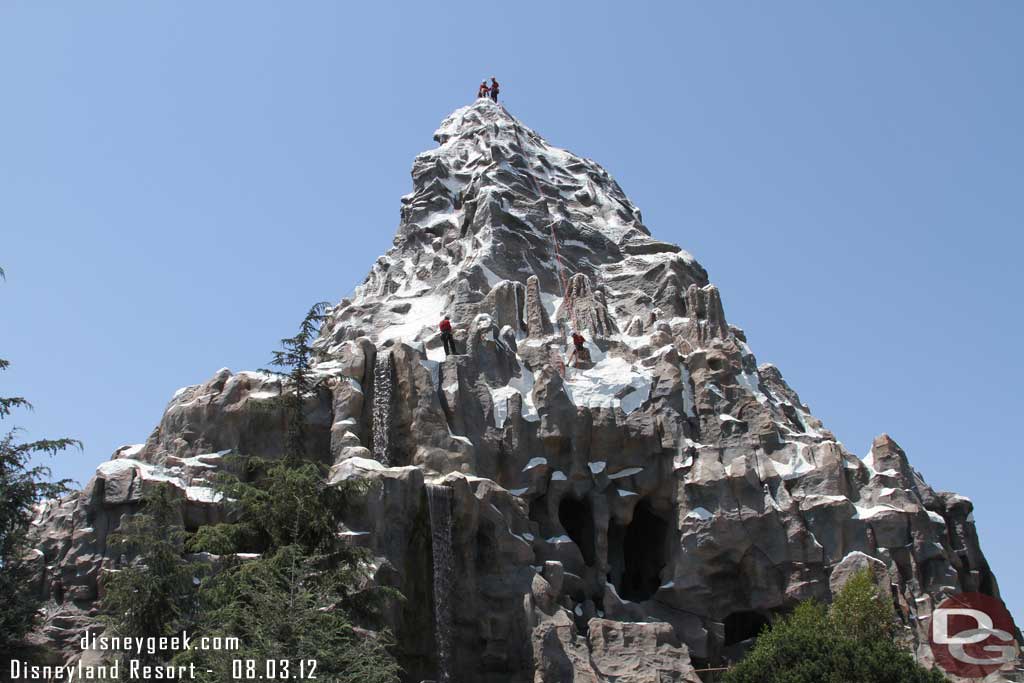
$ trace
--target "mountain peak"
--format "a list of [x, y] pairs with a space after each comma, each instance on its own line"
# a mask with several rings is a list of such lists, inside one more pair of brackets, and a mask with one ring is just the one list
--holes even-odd
[[[695, 260], [678, 247], [651, 239], [636, 208], [601, 166], [549, 144], [495, 103], [480, 100], [449, 115], [437, 132], [438, 147], [417, 156], [394, 243], [351, 297], [334, 306], [316, 344], [316, 387], [293, 405], [276, 399], [301, 389], [288, 379], [262, 372], [218, 371], [208, 382], [178, 390], [146, 443], [119, 449], [80, 495], [43, 505], [37, 522], [36, 581], [51, 592], [67, 583], [69, 599], [55, 613], [61, 625], [41, 632], [76, 658], [81, 632], [93, 627], [102, 576], [122, 564], [107, 534], [140, 506], [146, 489], [158, 483], [178, 492], [189, 531], [225, 519], [224, 500], [209, 484], [218, 470], [239, 471], [226, 454], [280, 458], [292, 420], [284, 405], [304, 406], [307, 457], [331, 466], [329, 482], [367, 482], [341, 516], [339, 535], [370, 551], [375, 581], [411, 598], [387, 611], [406, 680], [604, 680], [604, 671], [621, 672], [620, 680], [646, 680], [655, 669], [675, 681], [698, 681], [689, 657], [717, 666], [721, 657], [736, 658], [765, 625], [808, 598], [827, 602], [854, 572], [868, 567], [893, 600], [909, 643], [926, 654], [931, 614], [951, 593], [970, 591], [998, 597], [998, 587], [980, 548], [970, 500], [931, 489], [894, 440], [882, 435], [863, 462], [844, 448], [771, 364], [758, 364], [742, 330], [728, 324], [718, 290]], [[447, 313], [453, 326], [442, 341], [437, 325]]]
[[[582, 275], [590, 284], [578, 289], [617, 299], [626, 319], [642, 314], [666, 294], [677, 297], [689, 284], [707, 285], [707, 275], [695, 260], [678, 247], [653, 240], [638, 209], [606, 170], [595, 162], [550, 144], [497, 103], [481, 98], [447, 116], [433, 135], [438, 146], [417, 156], [412, 169], [413, 191], [402, 198], [401, 220], [393, 247], [375, 263], [362, 286], [336, 309], [326, 329], [335, 343], [366, 335], [379, 341], [393, 339], [399, 332], [405, 341], [423, 340], [431, 317], [451, 309], [463, 317], [477, 314], [477, 305], [499, 281], [524, 284], [536, 275], [540, 292], [550, 301], [565, 299], [570, 280]], [[613, 296], [604, 283], [625, 280], [657, 269], [646, 283], [632, 282], [624, 296]], [[560, 312], [552, 309], [549, 314], [556, 320]], [[423, 316], [409, 318], [410, 309]]]
[[[483, 127], [488, 126], [496, 127], [495, 132], [502, 130], [513, 129], [529, 130], [502, 105], [487, 98], [478, 98], [475, 102], [457, 109], [444, 119], [434, 134], [434, 139], [437, 143], [442, 145], [446, 143], [452, 138], [475, 134]], [[530, 130], [530, 135], [537, 135]]]

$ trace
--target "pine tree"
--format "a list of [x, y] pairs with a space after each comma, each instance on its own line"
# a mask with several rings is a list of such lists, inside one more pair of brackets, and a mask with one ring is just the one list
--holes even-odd
[[[39, 440], [28, 442], [18, 441], [18, 428], [12, 428], [0, 437], [0, 606], [0, 656], [5, 656], [18, 646], [33, 624], [37, 612], [42, 603], [41, 596], [30, 587], [35, 572], [27, 561], [29, 529], [36, 505], [43, 500], [61, 497], [69, 491], [70, 480], [51, 481], [52, 473], [48, 467], [32, 464], [33, 456], [44, 454], [52, 456], [73, 447], [81, 448], [81, 442], [68, 438]], [[22, 396], [0, 397], [0, 421], [8, 418], [14, 409], [32, 409], [31, 403]], [[0, 370], [8, 369], [10, 362], [0, 358]], [[0, 280], [6, 276], [0, 268]]]
[[[240, 456], [246, 474], [244, 480], [226, 472], [218, 474], [213, 481], [229, 505], [231, 522], [200, 528], [189, 547], [215, 553], [272, 551], [294, 543], [309, 553], [345, 553], [348, 546], [339, 543], [335, 533], [337, 521], [349, 499], [360, 492], [358, 484], [327, 485], [325, 469], [312, 454], [307, 453], [307, 432], [304, 399], [323, 387], [312, 376], [313, 343], [329, 304], [321, 302], [312, 306], [300, 324], [298, 334], [281, 340], [282, 348], [273, 352], [271, 364], [285, 371], [266, 371], [282, 376], [285, 380], [280, 401], [285, 413], [286, 435], [282, 460]], [[345, 557], [344, 563], [354, 564], [354, 557]]]
[[174, 664], [195, 663], [201, 683], [217, 683], [230, 679], [232, 661], [247, 660], [254, 661], [263, 676], [270, 661], [281, 676], [287, 669], [297, 676], [301, 662], [316, 661], [316, 678], [344, 683], [394, 683], [398, 681], [399, 669], [394, 659], [387, 651], [390, 641], [386, 633], [371, 633], [355, 627], [342, 605], [349, 587], [337, 574], [324, 566], [321, 558], [309, 555], [299, 545], [288, 545], [258, 560], [244, 562], [215, 576], [204, 585], [204, 636], [238, 638], [239, 648], [184, 652], [173, 660]]
[[[204, 568], [198, 563], [183, 561], [182, 555], [186, 534], [183, 526], [181, 497], [170, 484], [158, 484], [144, 495], [140, 511], [123, 519], [119, 528], [111, 537], [111, 547], [127, 558], [133, 558], [131, 564], [106, 574], [104, 581], [105, 592], [101, 606], [112, 635], [138, 637], [174, 636], [184, 630], [194, 621], [197, 602], [197, 584]], [[143, 652], [143, 657], [155, 660], [162, 660], [171, 653], [158, 652], [152, 655]]]
[[[213, 670], [209, 683], [229, 679], [231, 660], [250, 659], [263, 668], [268, 660], [295, 669], [301, 660], [317, 660], [319, 678], [355, 683], [392, 683], [398, 680], [398, 665], [388, 651], [389, 634], [358, 629], [353, 621], [376, 622], [383, 602], [397, 593], [371, 585], [367, 551], [344, 542], [337, 534], [339, 519], [352, 498], [366, 489], [357, 483], [327, 484], [325, 468], [307, 450], [304, 399], [321, 388], [311, 374], [313, 342], [327, 306], [323, 303], [312, 306], [296, 335], [282, 340], [282, 350], [274, 352], [272, 364], [287, 371], [282, 399], [287, 422], [287, 436], [282, 460], [247, 458], [245, 481], [224, 472], [214, 482], [226, 502], [229, 522], [200, 528], [188, 543], [189, 549], [222, 555], [219, 570], [202, 584], [199, 631], [207, 635], [239, 638], [240, 649], [232, 651], [191, 651], [177, 656], [175, 663], [195, 662], [199, 671]], [[239, 553], [259, 553], [256, 559], [239, 559]]]
[[287, 429], [285, 443], [285, 459], [292, 462], [302, 459], [305, 455], [306, 443], [306, 425], [303, 405], [306, 397], [319, 389], [319, 384], [312, 379], [310, 371], [313, 352], [312, 344], [325, 317], [329, 304], [325, 302], [318, 302], [312, 306], [300, 324], [299, 330], [295, 336], [281, 339], [282, 348], [273, 352], [271, 365], [288, 371], [271, 373], [287, 376], [290, 391], [282, 391], [282, 397], [287, 417]]
[[[130, 567], [111, 573], [103, 606], [114, 632], [126, 635], [169, 635], [186, 627], [196, 636], [236, 639], [237, 647], [218, 650], [189, 650], [177, 653], [158, 653], [156, 658], [176, 664], [195, 663], [200, 682], [211, 683], [233, 679], [232, 661], [251, 660], [259, 669], [254, 675], [267, 675], [266, 666], [274, 666], [279, 679], [289, 670], [297, 674], [301, 661], [317, 660], [317, 679], [354, 683], [396, 683], [400, 669], [388, 650], [390, 640], [386, 631], [372, 632], [359, 629], [354, 622], [376, 620], [384, 600], [397, 594], [371, 585], [367, 552], [342, 541], [337, 534], [338, 520], [352, 497], [362, 491], [356, 484], [328, 485], [323, 466], [307, 454], [303, 399], [319, 388], [311, 376], [312, 342], [326, 306], [320, 303], [310, 310], [296, 336], [282, 340], [283, 350], [274, 353], [274, 365], [288, 369], [283, 401], [288, 431], [282, 459], [240, 458], [244, 464], [244, 479], [224, 472], [214, 478], [214, 486], [223, 496], [228, 522], [202, 527], [187, 539], [180, 522], [180, 500], [165, 486], [148, 495], [141, 511], [123, 524], [115, 539], [138, 558]], [[206, 551], [216, 556], [205, 573], [181, 556], [188, 551]]]

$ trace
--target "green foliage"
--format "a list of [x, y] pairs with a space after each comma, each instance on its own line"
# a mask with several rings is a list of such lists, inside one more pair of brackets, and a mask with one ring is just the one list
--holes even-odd
[[291, 463], [252, 458], [246, 461], [249, 481], [242, 481], [228, 473], [221, 473], [214, 481], [215, 486], [224, 496], [232, 523], [202, 528], [192, 540], [191, 548], [223, 553], [229, 551], [222, 542], [208, 544], [208, 539], [230, 540], [237, 546], [236, 550], [257, 552], [296, 543], [309, 552], [328, 551], [336, 545], [335, 530], [338, 516], [346, 506], [351, 487], [328, 486], [321, 466], [311, 462]]
[[881, 594], [869, 570], [863, 570], [853, 575], [834, 599], [829, 611], [829, 621], [833, 632], [841, 634], [855, 634], [858, 640], [871, 642], [892, 640], [896, 629], [895, 614], [890, 596]]
[[230, 680], [231, 660], [254, 659], [261, 674], [267, 660], [287, 660], [297, 673], [299, 660], [317, 660], [317, 678], [348, 683], [393, 683], [398, 680], [399, 668], [387, 651], [387, 634], [373, 635], [357, 630], [339, 605], [345, 598], [337, 589], [346, 587], [344, 583], [327, 580], [332, 574], [323, 567], [321, 558], [311, 557], [298, 545], [288, 545], [261, 560], [245, 562], [215, 577], [204, 591], [204, 633], [213, 636], [234, 636], [240, 639], [240, 648], [232, 650], [193, 650], [183, 653], [174, 660], [174, 664], [194, 662], [202, 675], [198, 680], [210, 683]]
[[325, 317], [329, 304], [325, 302], [319, 302], [311, 307], [304, 318], [296, 335], [281, 340], [282, 349], [273, 352], [271, 365], [288, 371], [274, 373], [287, 375], [291, 391], [283, 392], [281, 400], [284, 401], [288, 422], [285, 443], [285, 459], [291, 461], [299, 460], [305, 455], [306, 427], [302, 401], [311, 393], [320, 389], [310, 376], [310, 370], [313, 352], [312, 344]]
[[105, 620], [113, 635], [140, 637], [155, 637], [175, 635], [186, 629], [196, 616], [198, 578], [203, 572], [203, 565], [183, 561], [181, 556], [186, 534], [182, 524], [182, 501], [171, 485], [161, 484], [145, 495], [140, 512], [123, 520], [118, 530], [111, 537], [111, 546], [125, 556], [134, 558], [131, 565], [108, 573], [104, 578], [105, 593], [102, 603]]
[[[17, 427], [0, 435], [0, 606], [0, 655], [10, 652], [30, 629], [42, 601], [31, 585], [36, 571], [28, 564], [26, 555], [29, 551], [28, 534], [35, 507], [40, 501], [64, 496], [69, 490], [70, 479], [53, 482], [49, 467], [32, 464], [33, 457], [42, 454], [51, 456], [73, 447], [81, 448], [81, 443], [73, 439], [46, 439], [27, 442], [19, 441]], [[32, 409], [31, 403], [22, 397], [0, 397], [0, 420], [7, 418], [15, 408]], [[8, 369], [10, 362], [0, 358], [0, 370]], [[4, 279], [4, 271], [0, 268], [0, 279]]]
[[945, 680], [941, 673], [927, 670], [917, 664], [910, 654], [900, 648], [892, 638], [895, 628], [893, 612], [888, 596], [881, 595], [869, 572], [865, 571], [853, 577], [836, 597], [830, 609], [812, 601], [801, 603], [793, 612], [760, 635], [754, 647], [744, 660], [726, 674], [724, 683], [939, 683]]
[[343, 598], [342, 606], [363, 616], [372, 616], [387, 597], [394, 597], [392, 592], [377, 588], [368, 588], [367, 562], [370, 557], [365, 550], [345, 542], [337, 536], [338, 520], [353, 498], [365, 493], [366, 485], [351, 481], [328, 486], [322, 465], [309, 462], [292, 464], [255, 459], [250, 459], [251, 481], [243, 481], [224, 473], [215, 480], [215, 485], [226, 501], [227, 515], [231, 522], [202, 527], [188, 540], [187, 549], [192, 552], [209, 552], [215, 554], [259, 553], [269, 556], [286, 547], [296, 547], [307, 557], [326, 567], [315, 580], [332, 585], [332, 591]]

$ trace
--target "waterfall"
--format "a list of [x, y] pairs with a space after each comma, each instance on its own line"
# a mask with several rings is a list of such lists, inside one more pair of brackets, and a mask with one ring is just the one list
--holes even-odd
[[373, 452], [374, 458], [386, 466], [390, 466], [389, 447], [389, 437], [391, 425], [393, 386], [392, 359], [391, 352], [387, 350], [382, 350], [377, 353], [374, 368], [372, 419], [373, 431]]
[[452, 611], [451, 596], [453, 565], [451, 514], [452, 508], [452, 489], [448, 486], [427, 484], [426, 488], [431, 529], [433, 570], [434, 608], [435, 634], [439, 667], [437, 683], [451, 683], [452, 633]]

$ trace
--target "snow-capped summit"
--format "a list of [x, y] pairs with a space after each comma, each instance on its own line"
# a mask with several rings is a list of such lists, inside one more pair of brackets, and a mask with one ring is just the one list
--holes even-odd
[[[366, 336], [379, 341], [429, 339], [429, 330], [444, 311], [457, 314], [467, 325], [476, 311], [473, 304], [501, 280], [524, 283], [535, 275], [549, 316], [558, 316], [551, 303], [563, 299], [569, 279], [583, 273], [591, 283], [607, 283], [604, 294], [619, 303], [627, 324], [637, 303], [646, 296], [656, 305], [681, 294], [690, 284], [707, 285], [706, 272], [681, 248], [652, 240], [639, 212], [612, 177], [599, 164], [552, 145], [512, 116], [504, 107], [484, 97], [448, 116], [433, 135], [439, 146], [419, 155], [412, 166], [413, 191], [402, 198], [401, 220], [393, 247], [376, 262], [361, 287], [335, 310], [324, 332], [331, 344]], [[643, 297], [631, 287], [634, 278], [657, 269], [665, 270], [642, 286]], [[673, 301], [667, 301], [667, 311], [681, 312]]]

